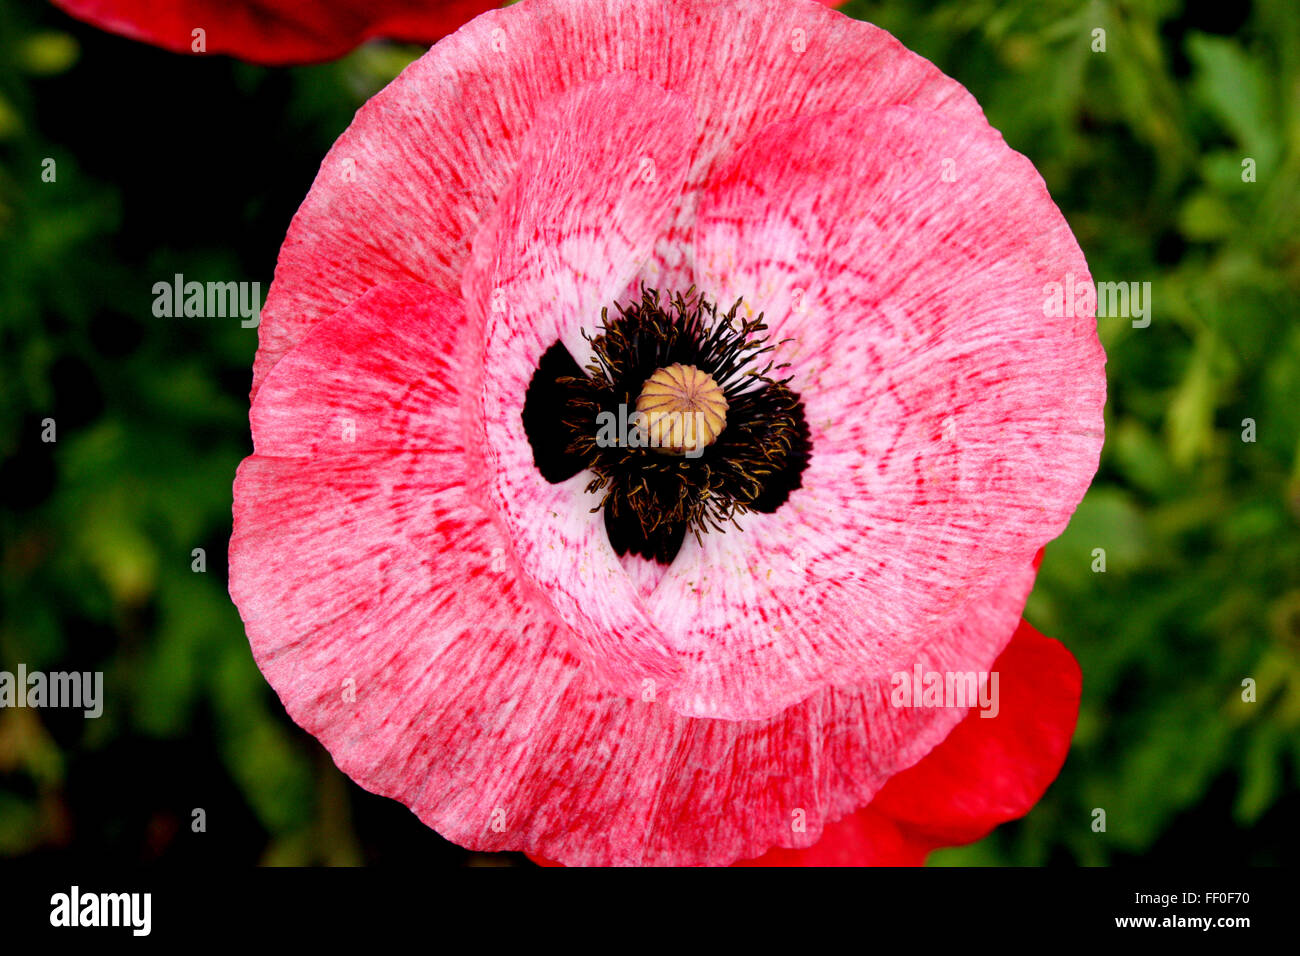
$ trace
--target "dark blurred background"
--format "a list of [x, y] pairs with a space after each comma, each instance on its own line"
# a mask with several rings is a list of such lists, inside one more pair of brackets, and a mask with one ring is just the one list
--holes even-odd
[[[440, 839], [398, 803], [367, 794], [336, 770], [323, 748], [291, 722], [255, 666], [225, 583], [233, 472], [248, 452], [247, 395], [257, 332], [234, 318], [155, 318], [153, 283], [172, 279], [260, 282], [264, 297], [287, 226], [323, 155], [357, 108], [421, 51], [374, 43], [331, 65], [269, 70], [221, 58], [181, 57], [95, 31], [37, 0], [0, 0], [0, 521], [3, 555], [0, 670], [103, 671], [108, 705], [98, 720], [68, 710], [0, 709], [0, 856], [82, 862], [515, 864], [522, 857], [471, 854]], [[1152, 283], [1151, 326], [1099, 319], [1109, 378], [1106, 445], [1098, 477], [1065, 534], [1050, 546], [1025, 616], [1041, 630], [1066, 642], [1084, 668], [1084, 700], [1075, 742], [1060, 778], [1032, 814], [974, 845], [934, 853], [932, 864], [1272, 864], [1286, 862], [1300, 830], [1300, 241], [1300, 14], [1293, 0], [1237, 2], [850, 2], [845, 11], [880, 25], [969, 88], [1012, 147], [1031, 157], [1076, 233], [1096, 279]], [[206, 811], [207, 832], [191, 832], [193, 809]], [[1106, 832], [1093, 831], [1094, 808], [1106, 810]], [[207, 570], [193, 571], [193, 548], [204, 549]], [[1255, 702], [1241, 700], [1245, 678], [1256, 682]], [[44, 420], [54, 419], [57, 441], [42, 441]], [[1254, 159], [1256, 182], [1242, 181], [1245, 158]], [[1096, 28], [1105, 30], [1106, 52], [1094, 52]]]

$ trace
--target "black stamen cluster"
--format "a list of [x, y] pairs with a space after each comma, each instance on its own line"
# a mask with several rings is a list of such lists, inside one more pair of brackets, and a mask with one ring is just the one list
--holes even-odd
[[[641, 299], [627, 306], [602, 311], [602, 329], [588, 340], [594, 358], [584, 370], [558, 341], [543, 355], [527, 391], [522, 419], [540, 472], [551, 482], [564, 481], [586, 468], [594, 474], [586, 490], [600, 492], [607, 533], [617, 554], [633, 553], [667, 564], [674, 558], [687, 532], [724, 531], [747, 511], [774, 512], [798, 486], [811, 449], [801, 401], [786, 380], [771, 377], [783, 367], [761, 359], [776, 347], [766, 342], [763, 316], [743, 318], [739, 299], [725, 315], [695, 289], [663, 299], [657, 290], [643, 289]], [[610, 442], [599, 426], [603, 413], [624, 421], [632, 414], [647, 379], [659, 369], [676, 363], [693, 366], [709, 374], [723, 391], [728, 404], [726, 424], [716, 441], [693, 456], [673, 455], [632, 442]]]

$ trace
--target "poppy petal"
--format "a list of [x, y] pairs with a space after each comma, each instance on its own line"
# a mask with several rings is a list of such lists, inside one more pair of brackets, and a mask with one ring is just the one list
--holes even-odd
[[911, 104], [982, 122], [982, 112], [968, 92], [884, 31], [807, 0], [529, 0], [481, 15], [438, 44], [366, 104], [334, 145], [289, 229], [262, 315], [253, 392], [273, 364], [314, 325], [377, 284], [414, 279], [457, 295], [475, 232], [517, 174], [521, 143], [542, 105], [558, 93], [615, 72], [628, 71], [690, 99], [700, 123], [687, 182], [650, 261], [662, 288], [690, 277], [690, 229], [699, 192], [715, 165], [771, 121], [853, 105]]
[[813, 845], [804, 849], [775, 848], [757, 858], [739, 861], [736, 866], [800, 867], [920, 866], [931, 848], [928, 844], [913, 839], [889, 817], [868, 806], [824, 827], [821, 838]]
[[582, 490], [591, 477], [585, 472], [551, 485], [537, 468], [523, 419], [524, 396], [542, 355], [557, 341], [564, 343], [582, 366], [591, 359], [584, 334], [592, 334], [601, 312], [625, 286], [647, 255], [682, 181], [695, 129], [687, 101], [631, 74], [622, 74], [563, 93], [544, 106], [522, 145], [518, 176], [480, 232], [465, 280], [466, 299], [472, 319], [486, 328], [481, 383], [486, 492], [512, 543], [521, 568], [577, 633], [583, 654], [612, 690], [636, 697], [646, 680], [671, 681], [679, 667], [663, 648], [607, 538], [597, 498]]
[[[823, 690], [766, 721], [693, 720], [672, 712], [649, 683], [632, 699], [609, 693], [570, 648], [574, 637], [549, 612], [549, 600], [520, 582], [508, 540], [472, 491], [465, 423], [463, 350], [434, 362], [424, 353], [467, 327], [455, 302], [435, 290], [408, 284], [377, 289], [316, 328], [269, 376], [253, 410], [258, 452], [241, 466], [236, 483], [230, 583], [257, 661], [293, 718], [322, 741], [343, 771], [369, 790], [399, 799], [446, 837], [475, 850], [525, 850], [569, 864], [726, 864], [784, 843], [815, 843], [825, 822], [861, 808], [887, 780], [932, 750], [964, 716], [961, 708], [894, 708], [888, 680], [855, 689]], [[1001, 647], [990, 621], [962, 622], [920, 658], [928, 670], [987, 667]], [[1029, 566], [1007, 587], [997, 618], [1017, 614], [1033, 577]], [[340, 437], [345, 418], [353, 421], [352, 442]]]
[[349, 311], [349, 322], [335, 322], [330, 334], [307, 339], [294, 351], [294, 361], [285, 365], [251, 409], [250, 417], [256, 454], [277, 457], [313, 457], [317, 455], [379, 453], [413, 450], [464, 454], [464, 423], [444, 413], [445, 407], [459, 400], [451, 384], [463, 370], [455, 363], [465, 325], [463, 305], [448, 295], [418, 283], [397, 283], [369, 293]]
[[[806, 404], [813, 454], [800, 486], [774, 515], [745, 515], [743, 533], [689, 542], [646, 605], [670, 633], [687, 634], [692, 663], [682, 692], [714, 703], [713, 713], [731, 716], [729, 695], [785, 701], [819, 682], [852, 683], [903, 668], [940, 622], [977, 605], [1063, 528], [1096, 471], [1103, 436], [1104, 360], [1093, 316], [1044, 317], [1043, 286], [1055, 276], [1088, 276], [1082, 254], [1032, 166], [988, 127], [901, 107], [792, 120], [767, 129], [735, 157], [706, 196], [698, 226], [699, 282], [728, 301], [737, 296], [770, 318], [776, 353]], [[955, 185], [940, 180], [949, 156], [960, 172]]]

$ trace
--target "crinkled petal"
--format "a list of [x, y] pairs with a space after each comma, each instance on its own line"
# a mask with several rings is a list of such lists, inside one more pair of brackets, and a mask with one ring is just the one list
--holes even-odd
[[541, 105], [566, 89], [627, 70], [690, 99], [700, 123], [686, 184], [651, 260], [663, 281], [689, 277], [691, 224], [698, 193], [718, 162], [762, 127], [775, 120], [852, 105], [910, 104], [982, 121], [982, 112], [968, 92], [879, 29], [805, 0], [527, 0], [487, 12], [438, 44], [363, 107], [330, 152], [289, 230], [265, 304], [254, 376], [254, 392], [272, 365], [314, 325], [374, 285], [411, 278], [458, 294], [471, 243], [480, 225], [517, 174], [521, 144]]
[[[976, 610], [1064, 524], [1095, 470], [1100, 445], [1103, 360], [1092, 320], [1050, 323], [1034, 337], [1014, 334], [1027, 321], [1025, 289], [1040, 308], [1043, 276], [1087, 267], [1032, 167], [985, 126], [903, 108], [798, 119], [766, 130], [723, 171], [700, 224], [704, 286], [759, 300], [788, 264], [820, 274], [822, 310], [802, 323], [776, 316], [806, 403], [814, 454], [801, 486], [777, 513], [744, 516], [742, 532], [688, 539], [675, 563], [647, 594], [609, 548], [586, 473], [550, 486], [534, 465], [520, 415], [528, 383], [544, 350], [559, 338], [583, 364], [590, 359], [582, 338], [654, 234], [683, 170], [671, 145], [689, 135], [685, 124], [652, 119], [640, 127], [620, 117], [654, 117], [656, 102], [684, 117], [684, 104], [626, 73], [555, 98], [529, 134], [519, 176], [479, 235], [464, 285], [469, 307], [487, 322], [483, 397], [488, 484], [524, 569], [579, 637], [581, 652], [612, 689], [632, 696], [651, 680], [670, 707], [688, 716], [764, 719], [826, 684], [855, 685], [909, 666], [919, 649], [954, 618], [985, 620]], [[992, 257], [951, 253], [955, 233], [990, 228], [940, 206], [909, 220], [882, 202], [909, 188], [924, 149], [952, 155], [970, 182], [957, 197], [996, 228]], [[892, 342], [872, 325], [873, 277], [845, 260], [858, 249], [864, 210], [887, 221], [866, 225], [929, 304], [911, 341]], [[1012, 630], [1018, 607], [1009, 621], [994, 615], [974, 654]], [[969, 285], [984, 280], [986, 301], [974, 308]], [[596, 116], [618, 133], [613, 142], [588, 124]], [[908, 304], [905, 281], [889, 289]], [[1040, 467], [1049, 450], [1057, 467]]]
[[558, 485], [549, 484], [539, 472], [521, 416], [528, 387], [542, 354], [559, 339], [584, 366], [591, 359], [583, 334], [595, 332], [603, 306], [613, 300], [648, 254], [684, 177], [695, 122], [686, 100], [627, 72], [572, 89], [544, 106], [523, 144], [518, 176], [480, 232], [465, 280], [467, 307], [474, 322], [485, 326], [482, 379], [483, 449], [487, 490], [527, 577], [549, 595], [558, 612], [575, 630], [585, 657], [611, 688], [635, 697], [647, 683], [673, 680], [678, 666], [664, 650], [606, 536], [598, 498], [582, 490], [591, 477], [585, 471]]
[[459, 394], [451, 385], [465, 370], [457, 361], [465, 328], [464, 308], [458, 300], [428, 286], [407, 281], [372, 290], [348, 311], [347, 320], [333, 323], [331, 333], [306, 340], [294, 351], [294, 357], [268, 385], [269, 393], [254, 404], [250, 414], [255, 450], [258, 454], [281, 457], [393, 452], [401, 450], [457, 452], [463, 455], [465, 422], [444, 413]]
[[1089, 277], [1082, 254], [1032, 166], [986, 125], [902, 107], [826, 114], [769, 126], [727, 165], [705, 198], [698, 227], [699, 285], [726, 303], [743, 296], [749, 308], [767, 314], [793, 387], [804, 399], [813, 453], [799, 487], [775, 514], [744, 516], [743, 531], [687, 543], [646, 604], [690, 663], [681, 688], [690, 712], [735, 716], [764, 702], [781, 706], [823, 683], [855, 683], [903, 668], [944, 621], [967, 615], [1063, 528], [1095, 472], [1103, 436], [1104, 360], [1093, 315], [1044, 316], [1045, 283]]
[[[573, 639], [542, 596], [522, 584], [507, 539], [475, 493], [466, 444], [465, 347], [432, 364], [423, 353], [430, 343], [459, 340], [460, 311], [446, 295], [410, 284], [376, 290], [317, 327], [269, 376], [253, 407], [258, 452], [241, 466], [235, 489], [235, 527], [231, 545], [231, 592], [244, 620], [256, 660], [294, 719], [322, 741], [342, 770], [367, 789], [402, 800], [428, 824], [461, 845], [480, 850], [523, 850], [568, 864], [724, 864], [759, 855], [775, 845], [810, 847], [826, 823], [864, 806], [887, 780], [932, 750], [962, 718], [962, 708], [893, 708], [889, 682], [817, 693], [767, 721], [684, 719], [649, 691], [631, 699], [608, 692], [569, 648]], [[920, 657], [928, 669], [986, 668], [1001, 645], [972, 655], [976, 641], [959, 625]], [[1003, 615], [1017, 611], [1033, 578], [1028, 564], [1006, 587]], [[342, 416], [355, 420], [355, 440], [318, 439]]]

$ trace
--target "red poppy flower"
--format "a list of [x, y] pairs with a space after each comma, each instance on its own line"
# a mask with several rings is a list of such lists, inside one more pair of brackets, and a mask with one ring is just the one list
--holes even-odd
[[370, 38], [382, 38], [427, 45], [456, 30], [464, 21], [498, 4], [489, 0], [52, 0], [58, 6], [75, 17], [107, 31], [181, 53], [225, 54], [257, 63], [280, 64], [322, 61], [338, 57]]
[[1045, 285], [1088, 274], [1084, 257], [1030, 162], [1008, 148], [966, 91], [881, 31], [809, 2], [526, 1], [482, 16], [433, 49], [363, 108], [332, 150], [289, 231], [262, 317], [251, 414], [255, 450], [236, 477], [230, 583], [258, 663], [290, 712], [362, 787], [399, 799], [447, 838], [479, 850], [520, 850], [566, 864], [720, 864], [812, 847], [827, 859], [914, 863], [932, 845], [969, 840], [1030, 807], [1060, 768], [1077, 712], [1079, 673], [1067, 651], [1020, 624], [1038, 549], [1062, 530], [1096, 468], [1102, 437], [1104, 361], [1093, 317], [1043, 309]]

